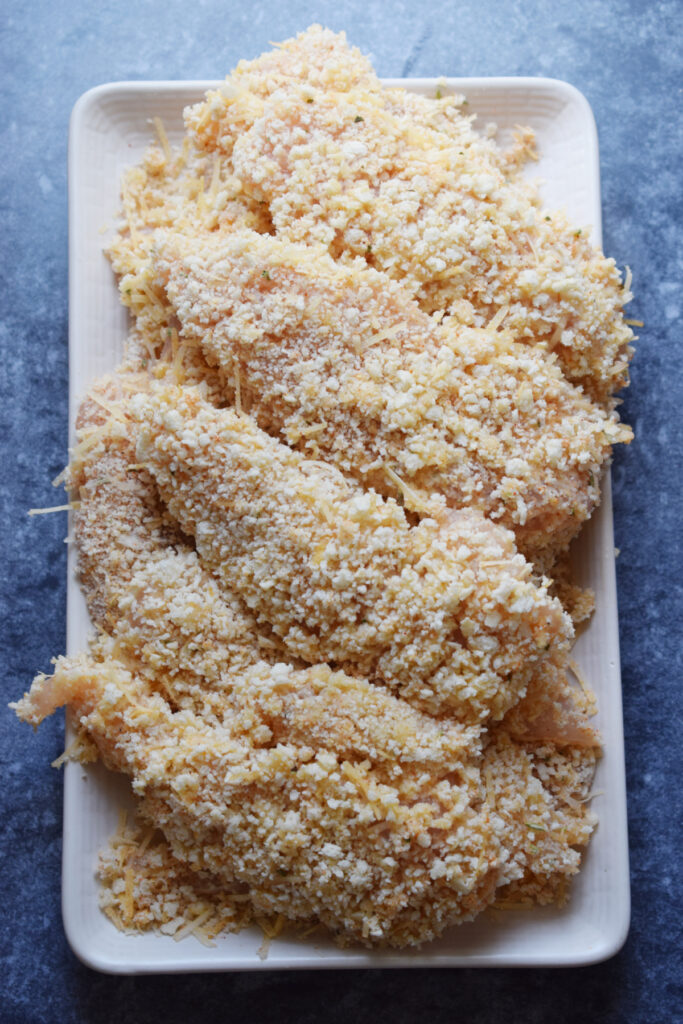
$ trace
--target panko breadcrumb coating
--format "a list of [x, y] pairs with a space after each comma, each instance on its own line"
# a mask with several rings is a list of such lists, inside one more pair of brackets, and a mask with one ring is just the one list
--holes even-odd
[[256, 921], [271, 938], [289, 921], [307, 931], [324, 924], [340, 944], [418, 945], [486, 909], [564, 902], [595, 824], [590, 791], [601, 740], [590, 722], [596, 705], [568, 651], [575, 623], [590, 615], [593, 596], [572, 584], [566, 546], [599, 501], [599, 476], [614, 442], [631, 440], [614, 412], [614, 392], [626, 382], [630, 333], [620, 313], [630, 294], [613, 265], [558, 214], [541, 212], [537, 193], [520, 172], [535, 155], [532, 131], [520, 129], [508, 151], [475, 130], [463, 97], [384, 89], [367, 59], [340, 35], [315, 26], [254, 61], [242, 62], [222, 85], [185, 113], [188, 132], [181, 149], [172, 149], [157, 118], [158, 143], [123, 177], [120, 231], [107, 250], [134, 322], [117, 376], [99, 380], [81, 406], [69, 472], [80, 580], [96, 632], [87, 654], [57, 659], [54, 677], [39, 676], [14, 710], [34, 726], [61, 705], [70, 705], [78, 739], [60, 759], [101, 760], [131, 779], [140, 825], [120, 828], [99, 865], [102, 909], [118, 927], [210, 939]]
[[[489, 747], [485, 793], [500, 840], [503, 869], [491, 906], [501, 910], [529, 908], [536, 904], [567, 903], [570, 879], [579, 870], [581, 849], [586, 845], [598, 819], [587, 807], [597, 751], [573, 747], [558, 748], [553, 744], [515, 748], [508, 735]], [[193, 869], [177, 857], [162, 833], [144, 825], [120, 828], [99, 860], [100, 905], [120, 930], [143, 931], [153, 928], [178, 939], [190, 933], [206, 944], [223, 932], [238, 932], [256, 919], [267, 938], [258, 955], [265, 957], [269, 939], [278, 935], [287, 922], [285, 915], [256, 915], [246, 886], [228, 886], [221, 877]], [[298, 923], [304, 928], [302, 938], [320, 926], [316, 921]], [[543, 812], [543, 825], [533, 816]]]
[[227, 379], [240, 380], [241, 401], [262, 427], [385, 494], [396, 494], [396, 485], [387, 468], [419, 492], [442, 494], [451, 507], [474, 507], [515, 532], [518, 544], [527, 556], [549, 565], [576, 534], [599, 500], [599, 475], [615, 441], [630, 440], [631, 432], [566, 381], [554, 361], [541, 349], [515, 343], [508, 332], [435, 324], [397, 284], [374, 270], [336, 264], [323, 252], [248, 231], [238, 230], [202, 238], [177, 235], [161, 236], [153, 262], [186, 338], [201, 347], [209, 361], [222, 368]]
[[[76, 422], [77, 443], [68, 467], [68, 487], [79, 504], [74, 513], [74, 532], [78, 547], [78, 572], [92, 622], [103, 630], [120, 615], [118, 604], [119, 596], [125, 593], [141, 559], [149, 559], [177, 544], [183, 545], [182, 535], [161, 504], [153, 478], [140, 466], [136, 465], [134, 447], [121, 406], [126, 394], [117, 379], [108, 377], [97, 382], [80, 406]], [[140, 384], [131, 377], [130, 386], [135, 389]]]
[[135, 445], [123, 413], [127, 397], [139, 382], [123, 376], [106, 379], [93, 388], [79, 411], [78, 423], [81, 440], [70, 465], [70, 485], [80, 499], [75, 521], [79, 576], [92, 620], [101, 633], [91, 648], [101, 656], [116, 657], [133, 666], [177, 706], [189, 707], [211, 717], [222, 714], [221, 681], [226, 672], [243, 670], [262, 659], [276, 661], [281, 650], [266, 627], [261, 627], [234, 594], [220, 594], [216, 582], [200, 565], [195, 552], [160, 502], [154, 480], [135, 460]]
[[494, 828], [503, 841], [505, 863], [500, 888], [496, 894], [496, 905], [525, 901], [528, 905], [566, 902], [569, 879], [579, 870], [582, 848], [586, 846], [597, 823], [588, 803], [598, 751], [595, 747], [571, 746], [558, 748], [554, 743], [519, 743], [502, 727], [498, 727], [484, 753], [481, 769]]
[[[133, 789], [143, 800], [143, 813], [163, 829], [175, 856], [196, 871], [207, 871], [231, 885], [246, 883], [253, 908], [261, 914], [283, 913], [291, 920], [317, 918], [339, 936], [366, 943], [401, 945], [431, 940], [450, 924], [470, 918], [490, 902], [499, 876], [499, 845], [482, 801], [479, 769], [454, 754], [464, 739], [457, 726], [444, 727], [410, 709], [415, 725], [427, 733], [415, 736], [416, 757], [402, 757], [403, 745], [391, 734], [392, 716], [374, 718], [362, 684], [324, 666], [306, 675], [305, 694], [313, 704], [316, 691], [331, 705], [336, 689], [350, 702], [340, 715], [341, 731], [325, 707], [323, 743], [305, 727], [303, 741], [291, 736], [284, 695], [297, 699], [298, 675], [287, 671], [266, 673], [260, 693], [271, 739], [233, 729], [229, 720], [221, 727], [209, 725], [189, 711], [173, 713], [166, 702], [118, 662], [97, 663], [81, 658], [58, 660], [53, 678], [39, 678], [16, 709], [23, 720], [36, 724], [61, 704], [69, 703], [83, 733], [95, 744], [108, 767], [132, 776]], [[440, 729], [444, 735], [445, 758], [434, 749], [430, 738]], [[402, 703], [372, 687], [376, 701], [391, 706]]]
[[467, 102], [465, 97], [450, 94], [429, 98], [401, 89], [386, 89], [377, 76], [369, 60], [355, 47], [349, 47], [344, 32], [335, 33], [318, 25], [313, 25], [293, 38], [285, 41], [251, 61], [242, 60], [218, 88], [207, 92], [205, 100], [186, 109], [185, 120], [189, 131], [203, 149], [227, 156], [231, 154], [235, 136], [221, 122], [226, 113], [225, 99], [252, 97], [252, 108], [243, 125], [247, 128], [262, 108], [258, 101], [269, 98], [272, 94], [294, 84], [342, 93], [357, 90], [377, 95], [391, 113], [447, 134], [451, 141], [463, 146], [474, 144], [489, 148], [490, 157], [513, 170], [517, 169], [520, 152], [524, 149], [528, 160], [533, 140], [526, 131], [520, 130], [519, 138], [511, 152], [504, 152], [491, 141], [487, 142], [473, 127], [474, 117], [465, 116], [462, 108]]
[[[357, 87], [371, 92], [381, 90], [381, 84], [368, 58], [356, 47], [349, 46], [344, 32], [336, 33], [317, 24], [283, 42], [251, 61], [241, 60], [229, 77], [243, 89], [256, 95], [265, 96], [293, 81], [303, 82], [319, 88], [346, 91]], [[224, 85], [222, 91], [229, 87]]]
[[515, 550], [512, 535], [469, 509], [450, 513], [444, 523], [427, 517], [412, 529], [398, 503], [351, 486], [334, 468], [304, 459], [260, 430], [249, 417], [208, 405], [196, 389], [167, 386], [131, 400], [130, 413], [140, 423], [137, 456], [154, 477], [172, 515], [195, 540], [201, 560], [281, 637], [291, 654], [311, 662], [331, 660], [361, 674], [380, 678], [406, 696], [435, 711], [448, 709], [480, 719], [500, 716], [522, 695], [535, 666], [551, 655], [561, 656], [573, 628], [557, 602], [527, 578], [531, 568]]
[[564, 905], [568, 898], [570, 878], [579, 870], [582, 849], [586, 846], [598, 821], [590, 806], [590, 792], [600, 749], [600, 737], [589, 721], [595, 710], [593, 698], [570, 684], [565, 673], [547, 662], [535, 675], [524, 698], [488, 731], [481, 767], [486, 789], [486, 800], [501, 843], [504, 868], [494, 905], [503, 908], [553, 903]]
[[266, 205], [248, 197], [224, 160], [199, 151], [188, 138], [180, 149], [171, 149], [161, 124], [157, 122], [157, 129], [162, 135], [163, 145], [153, 145], [146, 152], [141, 162], [124, 173], [121, 187], [123, 205], [119, 230], [107, 247], [107, 254], [118, 279], [121, 300], [135, 318], [137, 328], [129, 335], [126, 361], [129, 369], [145, 370], [159, 360], [173, 363], [175, 373], [198, 383], [204, 379], [212, 392], [217, 387], [226, 391], [226, 384], [207, 367], [204, 360], [193, 360], [180, 350], [172, 312], [161, 288], [155, 285], [148, 258], [158, 232], [169, 229], [190, 233], [245, 228], [265, 233], [273, 229]]
[[122, 813], [119, 828], [107, 848], [100, 853], [97, 874], [100, 884], [99, 901], [101, 909], [120, 930], [132, 933], [156, 929], [159, 933], [173, 936], [177, 940], [191, 934], [208, 946], [218, 934], [240, 931], [253, 921], [253, 908], [243, 885], [228, 886], [225, 881], [206, 872], [195, 871], [176, 857], [161, 831], [137, 819], [130, 823]]
[[[285, 77], [272, 92], [268, 79], [260, 89], [253, 84], [259, 76], [258, 62], [250, 75], [244, 67], [234, 84], [230, 79], [200, 107], [190, 108], [187, 124], [200, 146], [230, 155], [231, 167], [246, 193], [267, 203], [277, 235], [296, 241], [324, 244], [336, 258], [362, 257], [412, 291], [427, 311], [452, 311], [480, 326], [505, 309], [509, 328], [520, 341], [544, 342], [557, 354], [566, 375], [604, 405], [613, 407], [613, 394], [626, 384], [632, 332], [620, 312], [630, 297], [612, 260], [605, 259], [561, 214], [542, 214], [530, 188], [505, 173], [500, 160], [490, 158], [491, 145], [461, 145], [458, 139], [390, 109], [381, 92], [356, 87], [343, 91]], [[341, 62], [342, 42], [336, 52]]]

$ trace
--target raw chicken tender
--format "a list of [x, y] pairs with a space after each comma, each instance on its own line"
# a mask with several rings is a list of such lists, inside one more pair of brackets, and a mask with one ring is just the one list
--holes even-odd
[[130, 413], [139, 424], [137, 458], [151, 472], [172, 515], [194, 539], [202, 562], [280, 636], [292, 655], [313, 662], [330, 660], [360, 674], [379, 678], [402, 695], [433, 711], [448, 711], [479, 720], [499, 717], [522, 696], [533, 670], [547, 657], [562, 657], [573, 628], [558, 602], [528, 579], [531, 568], [515, 550], [512, 535], [470, 509], [451, 513], [441, 522], [427, 518], [412, 529], [398, 503], [352, 487], [334, 468], [307, 460], [262, 432], [248, 417], [207, 404], [195, 389], [166, 386], [130, 402]]
[[78, 419], [80, 442], [72, 458], [69, 482], [80, 498], [75, 520], [79, 575], [93, 623], [101, 630], [92, 648], [133, 665], [178, 705], [202, 710], [204, 714], [220, 714], [220, 697], [214, 693], [226, 671], [238, 671], [261, 660], [276, 660], [282, 649], [233, 594], [220, 594], [215, 580], [201, 566], [194, 551], [160, 501], [154, 480], [135, 460], [135, 445], [123, 412], [131, 391], [140, 386], [140, 380], [123, 375], [100, 382], [81, 406]]
[[96, 746], [108, 768], [131, 775], [134, 792], [143, 800], [143, 813], [162, 829], [176, 857], [197, 871], [208, 872], [228, 884], [246, 883], [252, 904], [261, 914], [283, 913], [291, 920], [321, 920], [340, 938], [399, 945], [433, 939], [449, 925], [472, 917], [492, 900], [499, 874], [500, 845], [481, 799], [480, 774], [472, 759], [473, 737], [456, 724], [433, 721], [382, 691], [323, 666], [300, 674], [281, 666], [234, 680], [235, 715], [217, 727], [188, 711], [173, 713], [167, 703], [116, 660], [98, 663], [84, 657], [58, 660], [53, 678], [39, 677], [16, 709], [21, 718], [35, 725], [59, 705], [70, 704], [82, 733]]
[[[412, 490], [442, 494], [451, 507], [473, 507], [516, 532], [518, 545], [527, 556], [549, 565], [576, 534], [599, 500], [599, 475], [614, 442], [630, 440], [631, 432], [565, 380], [556, 364], [542, 349], [516, 343], [509, 333], [436, 323], [393, 281], [369, 268], [337, 265], [326, 253], [248, 231], [235, 231], [198, 239], [181, 235], [161, 236], [155, 256], [156, 284], [162, 284], [187, 338], [241, 387], [241, 401], [261, 426], [385, 494], [396, 494], [396, 473]], [[404, 495], [410, 508], [410, 489]]]

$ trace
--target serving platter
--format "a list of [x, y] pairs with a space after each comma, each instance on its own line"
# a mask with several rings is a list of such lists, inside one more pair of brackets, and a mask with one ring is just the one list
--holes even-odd
[[[92, 968], [115, 973], [131, 973], [273, 969], [577, 965], [600, 961], [616, 953], [626, 938], [630, 916], [624, 756], [610, 475], [604, 479], [602, 505], [584, 529], [573, 554], [576, 581], [595, 590], [597, 611], [575, 645], [573, 656], [598, 697], [597, 723], [605, 745], [596, 776], [594, 807], [600, 820], [567, 906], [517, 911], [487, 911], [473, 922], [449, 930], [441, 939], [419, 949], [375, 952], [357, 948], [341, 949], [317, 932], [304, 939], [286, 935], [273, 941], [265, 958], [262, 932], [257, 927], [218, 937], [210, 948], [190, 936], [180, 942], [159, 934], [129, 935], [118, 931], [98, 908], [97, 856], [117, 827], [120, 810], [133, 807], [127, 783], [97, 765], [86, 768], [70, 762], [65, 769], [62, 908], [66, 935], [75, 953]], [[152, 118], [161, 117], [171, 143], [180, 141], [183, 132], [182, 111], [216, 82], [125, 82], [98, 86], [77, 101], [71, 117], [69, 148], [69, 324], [71, 444], [77, 407], [90, 384], [119, 363], [128, 327], [126, 310], [121, 306], [114, 276], [103, 250], [117, 223], [121, 172], [138, 161], [154, 134]], [[437, 89], [464, 94], [481, 130], [493, 122], [503, 138], [521, 124], [535, 129], [540, 157], [527, 171], [539, 180], [544, 206], [565, 208], [571, 219], [601, 244], [601, 216], [598, 147], [594, 118], [587, 100], [568, 83], [541, 78], [388, 79], [385, 83], [433, 96]], [[75, 551], [71, 545], [68, 564], [67, 651], [71, 654], [85, 648], [92, 627], [75, 575]]]

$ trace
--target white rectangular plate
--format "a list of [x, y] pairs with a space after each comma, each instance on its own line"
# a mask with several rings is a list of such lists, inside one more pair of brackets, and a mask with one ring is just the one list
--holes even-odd
[[[472, 923], [449, 930], [440, 940], [421, 949], [398, 952], [371, 952], [360, 949], [341, 950], [322, 938], [274, 940], [266, 961], [258, 957], [263, 935], [255, 928], [219, 938], [210, 949], [190, 937], [181, 942], [156, 934], [129, 936], [118, 932], [99, 910], [95, 872], [98, 852], [116, 829], [119, 808], [130, 804], [126, 783], [98, 767], [86, 770], [74, 763], [66, 766], [65, 780], [63, 868], [63, 915], [67, 936], [75, 953], [92, 968], [119, 973], [299, 968], [576, 965], [600, 961], [617, 952], [627, 935], [630, 910], [624, 761], [610, 478], [606, 479], [602, 507], [585, 529], [575, 560], [579, 581], [594, 588], [598, 607], [589, 628], [576, 644], [575, 657], [597, 693], [604, 752], [594, 787], [605, 793], [594, 801], [600, 820], [566, 909], [537, 908], [532, 911], [485, 913]], [[72, 430], [78, 403], [92, 381], [118, 363], [127, 329], [127, 313], [120, 304], [113, 274], [102, 250], [117, 218], [120, 178], [124, 169], [137, 161], [153, 135], [150, 118], [161, 116], [172, 143], [181, 140], [183, 106], [200, 98], [211, 82], [134, 82], [100, 86], [81, 96], [72, 113], [69, 150], [70, 412]], [[433, 96], [437, 87], [465, 94], [481, 128], [494, 121], [503, 134], [523, 123], [536, 131], [541, 158], [530, 172], [542, 181], [542, 196], [547, 207], [564, 206], [575, 223], [591, 227], [593, 240], [600, 245], [600, 195], [597, 138], [592, 112], [585, 98], [570, 85], [550, 79], [497, 78], [489, 79], [395, 80], [388, 83]], [[91, 626], [75, 576], [75, 552], [70, 550], [68, 590], [68, 652], [84, 649]]]

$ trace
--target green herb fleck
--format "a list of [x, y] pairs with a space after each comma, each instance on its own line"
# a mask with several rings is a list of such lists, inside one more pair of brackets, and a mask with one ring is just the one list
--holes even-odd
[[262, 275], [263, 278], [270, 280], [270, 275], [268, 270], [263, 270]]
[[364, 118], [362, 116], [358, 115], [356, 115], [354, 119], [354, 123], [364, 122]]
[[527, 821], [526, 820], [525, 824], [528, 828], [534, 831], [541, 832], [546, 832], [545, 826], [544, 826]]
[[547, 221], [549, 221], [551, 220], [551, 216], [546, 214], [544, 219]]
[[437, 87], [435, 97], [436, 95], [436, 99], [441, 99], [442, 97], [442, 92], [440, 87]]
[[580, 237], [582, 233], [582, 229], [578, 228], [574, 233], [576, 238]]

